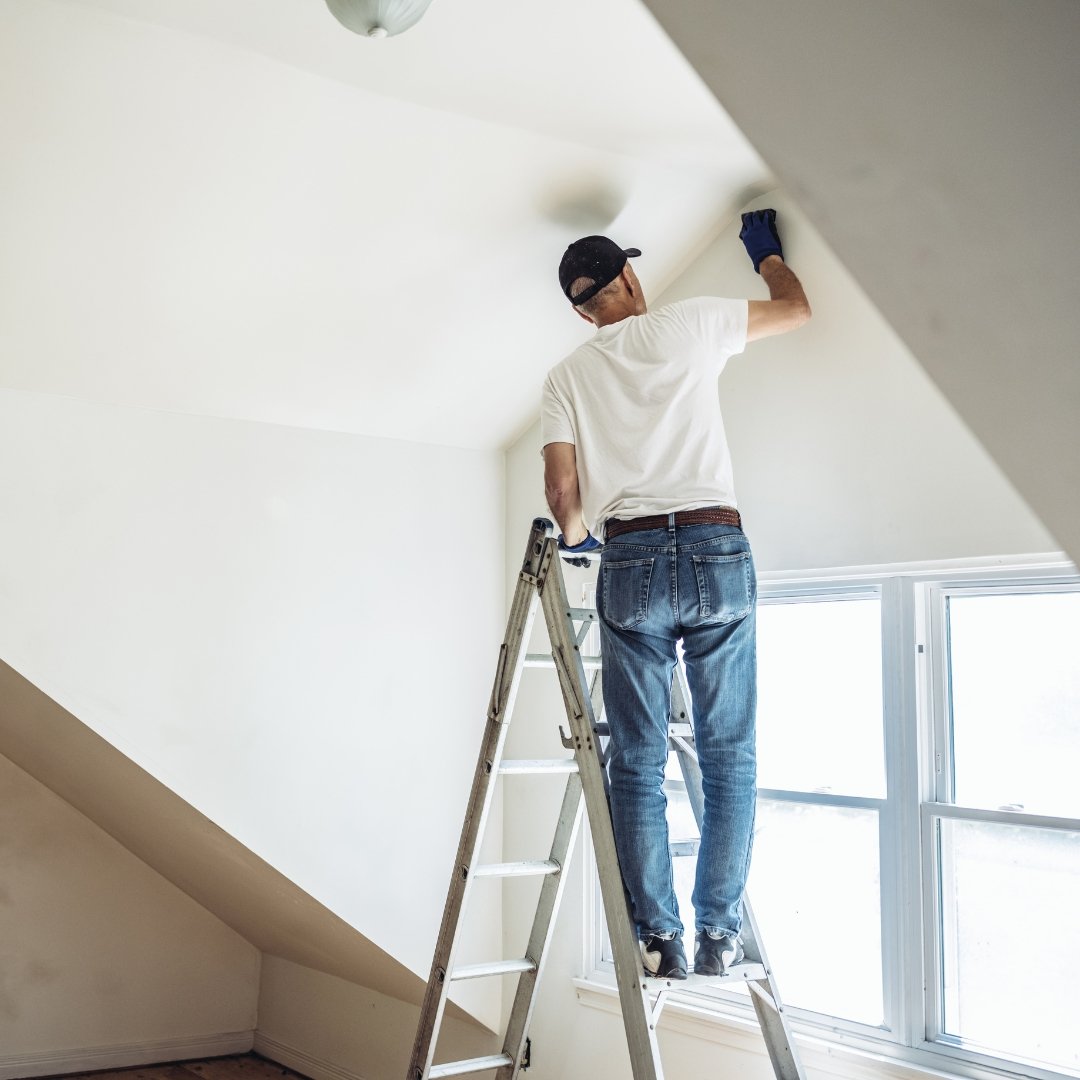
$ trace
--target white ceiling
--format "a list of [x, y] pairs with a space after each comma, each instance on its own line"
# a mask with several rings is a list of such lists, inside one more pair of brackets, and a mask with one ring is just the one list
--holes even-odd
[[637, 269], [655, 295], [770, 181], [756, 154], [638, 0], [513, 4], [500, 0], [437, 0], [420, 24], [400, 37], [373, 42], [349, 33], [315, 0], [0, 0], [0, 138], [15, 151], [0, 178], [0, 225], [7, 240], [0, 254], [0, 386], [131, 405], [489, 449], [511, 440], [534, 415], [542, 374], [588, 333], [557, 293], [555, 270], [564, 245], [585, 232], [606, 231], [646, 252]]

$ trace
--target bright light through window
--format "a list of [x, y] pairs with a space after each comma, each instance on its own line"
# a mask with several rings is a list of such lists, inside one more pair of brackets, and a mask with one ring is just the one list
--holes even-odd
[[1076, 1026], [1080, 991], [1080, 833], [946, 819], [940, 823], [941, 839], [944, 994], [944, 1031], [969, 1043], [1011, 1057], [1080, 1072], [1080, 1044]]
[[1080, 818], [1080, 784], [1076, 781], [1080, 754], [1080, 592], [962, 596], [950, 598], [948, 611], [951, 670], [952, 726], [956, 803]]
[[885, 779], [882, 728], [881, 627], [880, 600], [869, 598], [760, 604], [758, 614], [759, 701], [757, 727], [760, 788], [885, 797]]

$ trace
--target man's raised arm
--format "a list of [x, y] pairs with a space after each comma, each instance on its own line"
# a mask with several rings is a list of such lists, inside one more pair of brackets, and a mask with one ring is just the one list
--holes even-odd
[[747, 342], [788, 332], [801, 326], [811, 318], [811, 309], [800, 281], [791, 269], [784, 263], [782, 249], [775, 222], [776, 216], [775, 210], [767, 209], [743, 214], [740, 235], [748, 254], [770, 291], [770, 301], [748, 301]]

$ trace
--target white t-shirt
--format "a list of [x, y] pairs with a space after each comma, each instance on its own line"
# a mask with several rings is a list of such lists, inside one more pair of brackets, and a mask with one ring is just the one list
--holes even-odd
[[745, 349], [748, 311], [747, 301], [703, 297], [679, 302], [599, 328], [594, 336], [549, 372], [544, 384], [541, 422], [543, 443], [574, 443], [585, 525], [598, 535], [607, 517], [631, 518], [709, 506], [736, 506], [731, 464], [720, 408], [717, 380], [729, 357]]

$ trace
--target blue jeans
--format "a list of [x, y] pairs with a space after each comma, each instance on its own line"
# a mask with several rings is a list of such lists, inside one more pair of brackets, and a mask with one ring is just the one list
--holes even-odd
[[748, 540], [739, 527], [726, 525], [674, 526], [620, 534], [603, 549], [597, 592], [603, 659], [603, 693], [610, 734], [608, 772], [613, 823], [621, 870], [639, 935], [682, 933], [673, 880], [663, 784], [668, 752], [668, 724], [677, 642], [682, 642], [704, 793], [704, 816], [693, 897], [696, 931], [736, 934], [741, 930], [741, 896], [749, 869], [756, 798], [755, 713], [756, 709], [755, 572]]

